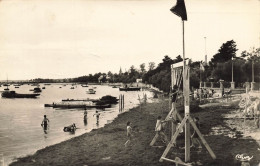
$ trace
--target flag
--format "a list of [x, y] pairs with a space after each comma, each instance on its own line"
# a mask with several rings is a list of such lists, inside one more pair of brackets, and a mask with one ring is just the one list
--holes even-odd
[[185, 4], [184, 0], [177, 0], [177, 2], [175, 6], [170, 9], [170, 11], [177, 15], [177, 16], [181, 17], [184, 22], [184, 20], [187, 21], [187, 16]]
[[205, 71], [205, 69], [201, 60], [200, 65], [200, 69], [201, 71]]

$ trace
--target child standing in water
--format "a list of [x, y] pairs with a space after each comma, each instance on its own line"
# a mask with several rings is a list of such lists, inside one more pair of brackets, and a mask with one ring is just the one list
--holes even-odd
[[96, 109], [96, 113], [92, 116], [96, 116], [96, 118], [97, 122], [95, 123], [99, 124], [99, 118], [100, 114]]
[[84, 116], [84, 121], [87, 121], [87, 113], [88, 115], [87, 110], [85, 107]]
[[44, 129], [45, 130], [47, 130], [48, 126], [49, 120], [45, 114], [44, 117], [44, 118], [41, 125]]
[[131, 122], [128, 121], [127, 124], [127, 138], [128, 138], [126, 142], [125, 143], [125, 147], [126, 147], [131, 143], [132, 137], [133, 136], [132, 133], [132, 129], [130, 125], [131, 125]]

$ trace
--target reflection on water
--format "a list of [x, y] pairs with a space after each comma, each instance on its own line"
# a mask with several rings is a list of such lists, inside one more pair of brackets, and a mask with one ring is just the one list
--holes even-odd
[[[115, 105], [111, 108], [104, 109], [106, 111], [99, 110], [98, 121], [97, 118], [96, 109], [89, 109], [86, 118], [84, 118], [84, 109], [56, 109], [44, 107], [44, 104], [50, 104], [53, 102], [59, 102], [63, 99], [71, 98], [72, 99], [93, 98], [95, 99], [100, 98], [105, 95], [111, 95], [117, 97], [121, 94], [124, 94], [125, 98], [125, 110], [126, 110], [135, 106], [139, 103], [138, 99], [138, 95], [147, 94], [148, 98], [151, 97], [151, 93], [145, 91], [135, 92], [121, 92], [116, 88], [105, 86], [96, 86], [96, 94], [87, 94], [86, 92], [87, 88], [79, 86], [73, 86], [76, 88], [70, 90], [71, 86], [64, 86], [60, 84], [53, 84], [49, 85], [41, 85], [41, 87], [45, 86], [46, 89], [43, 89], [40, 96], [36, 99], [12, 99], [0, 98], [0, 152], [7, 163], [11, 163], [11, 159], [33, 153], [37, 150], [53, 144], [55, 144], [90, 131], [99, 127], [103, 127], [106, 123], [111, 122], [118, 114], [118, 105]], [[34, 93], [28, 90], [35, 88], [29, 85], [24, 85], [19, 88], [15, 88], [12, 84], [8, 89], [14, 90], [18, 93]], [[77, 129], [75, 133], [68, 132], [64, 132], [63, 128], [72, 124], [76, 123]], [[46, 131], [41, 125], [43, 119], [43, 115], [46, 115], [50, 122]], [[5, 87], [1, 86], [0, 89], [1, 92]]]

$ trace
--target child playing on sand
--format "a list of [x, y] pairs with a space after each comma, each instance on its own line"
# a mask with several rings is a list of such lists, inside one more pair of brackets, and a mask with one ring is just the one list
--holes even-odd
[[158, 116], [156, 124], [155, 130], [159, 136], [160, 137], [161, 137], [163, 142], [167, 144], [168, 144], [168, 140], [166, 135], [165, 135], [163, 131], [163, 126], [166, 124], [163, 124], [167, 121], [163, 121], [161, 118], [163, 117], [159, 116]]
[[[197, 148], [201, 149], [202, 147], [200, 142], [199, 139], [197, 132], [196, 133], [195, 129], [191, 137], [192, 141], [192, 143], [191, 147], [195, 147], [195, 143], [196, 144], [200, 146]], [[200, 129], [200, 126], [199, 119], [200, 118], [196, 117], [195, 116], [194, 121], [198, 129]]]
[[125, 143], [125, 147], [126, 147], [131, 143], [132, 137], [133, 136], [132, 133], [132, 129], [130, 125], [131, 125], [131, 122], [128, 121], [127, 124], [127, 136], [128, 138], [126, 142]]

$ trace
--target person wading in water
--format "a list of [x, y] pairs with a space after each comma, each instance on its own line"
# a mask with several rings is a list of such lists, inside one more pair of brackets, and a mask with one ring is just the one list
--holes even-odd
[[41, 125], [43, 128], [45, 132], [48, 128], [49, 119], [48, 119], [46, 115], [44, 115], [44, 118]]

